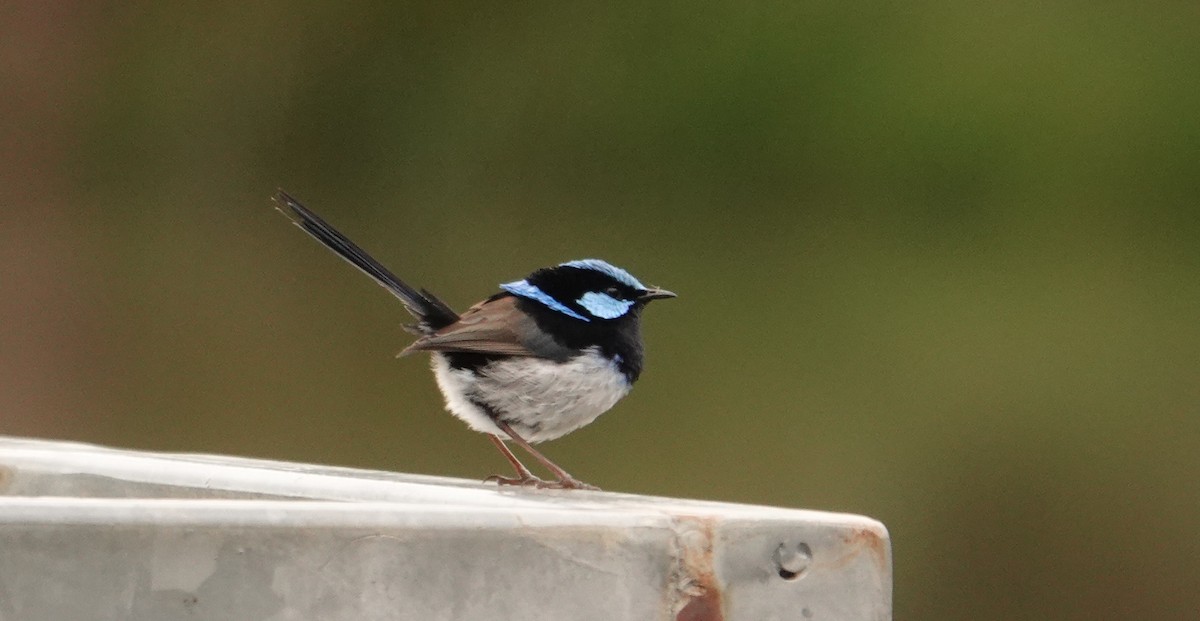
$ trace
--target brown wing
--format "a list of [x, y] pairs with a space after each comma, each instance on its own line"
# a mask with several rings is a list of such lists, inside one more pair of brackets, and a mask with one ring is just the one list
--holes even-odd
[[467, 352], [525, 356], [539, 356], [525, 344], [532, 340], [527, 337], [536, 327], [528, 316], [516, 308], [516, 299], [511, 295], [487, 300], [475, 305], [462, 314], [459, 320], [427, 336], [420, 338], [397, 355], [402, 356], [417, 351]]

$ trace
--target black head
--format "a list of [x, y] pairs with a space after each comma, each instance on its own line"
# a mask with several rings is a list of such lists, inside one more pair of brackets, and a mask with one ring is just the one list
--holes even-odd
[[583, 259], [569, 262], [535, 271], [525, 279], [501, 285], [502, 289], [512, 294], [535, 302], [547, 309], [577, 322], [603, 324], [636, 318], [644, 304], [656, 299], [675, 297], [674, 293], [644, 285], [626, 271], [598, 259]]
[[525, 279], [501, 285], [504, 291], [519, 298], [519, 307], [532, 316], [541, 330], [566, 347], [577, 349], [597, 347], [616, 362], [631, 381], [636, 380], [641, 371], [643, 352], [638, 318], [643, 307], [652, 300], [675, 297], [672, 292], [644, 285], [626, 271], [598, 259], [583, 259], [569, 262], [535, 271]]

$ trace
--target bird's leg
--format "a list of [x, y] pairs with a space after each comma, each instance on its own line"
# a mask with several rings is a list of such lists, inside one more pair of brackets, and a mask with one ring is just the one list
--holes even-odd
[[533, 474], [515, 456], [500, 437], [493, 434], [488, 434], [489, 438], [515, 469], [517, 474], [516, 478], [503, 477], [499, 475], [493, 475], [486, 478], [484, 482], [495, 482], [500, 485], [526, 485], [541, 486], [547, 483]]
[[[541, 488], [578, 489], [599, 490], [599, 488], [576, 479], [559, 466], [543, 455], [517, 434], [513, 430], [510, 425], [496, 418], [495, 424], [503, 431], [516, 443], [541, 463], [557, 477], [557, 481], [551, 482], [540, 481], [534, 485]], [[512, 461], [516, 461], [515, 457], [511, 457]]]

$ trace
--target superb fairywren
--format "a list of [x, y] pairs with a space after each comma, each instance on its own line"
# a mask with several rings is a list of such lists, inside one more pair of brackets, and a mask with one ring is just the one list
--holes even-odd
[[[535, 271], [524, 279], [501, 285], [501, 290], [460, 315], [428, 291], [406, 284], [322, 219], [281, 190], [273, 200], [294, 223], [394, 294], [418, 321], [405, 329], [421, 336], [397, 356], [420, 351], [431, 352], [436, 381], [446, 399], [447, 409], [475, 430], [486, 434], [516, 470], [516, 477], [488, 477], [502, 485], [527, 485], [556, 488], [596, 488], [579, 481], [534, 448], [530, 444], [556, 439], [592, 422], [628, 393], [643, 367], [643, 345], [640, 333], [640, 312], [649, 301], [676, 296], [672, 292], [644, 285], [626, 271], [598, 259], [575, 260]], [[504, 440], [514, 441], [552, 472], [557, 480], [547, 482], [534, 476], [509, 449]]]

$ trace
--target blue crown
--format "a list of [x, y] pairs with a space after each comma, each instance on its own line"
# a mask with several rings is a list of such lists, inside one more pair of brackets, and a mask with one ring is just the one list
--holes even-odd
[[648, 289], [628, 272], [599, 259], [583, 259], [570, 261], [560, 264], [560, 267], [571, 267], [581, 269], [587, 269], [603, 273], [628, 286], [641, 290]]
[[[584, 309], [593, 317], [584, 316], [530, 281], [548, 270], [540, 270], [529, 278], [500, 285], [501, 289], [514, 295], [535, 301], [552, 310], [581, 321], [590, 322], [592, 318], [605, 319], [614, 319], [624, 315], [635, 305], [634, 301], [615, 298], [604, 292], [598, 291], [586, 292], [573, 302]], [[599, 259], [581, 259], [559, 264], [556, 268], [569, 268], [600, 273], [619, 283], [643, 292], [647, 288], [627, 271]]]

